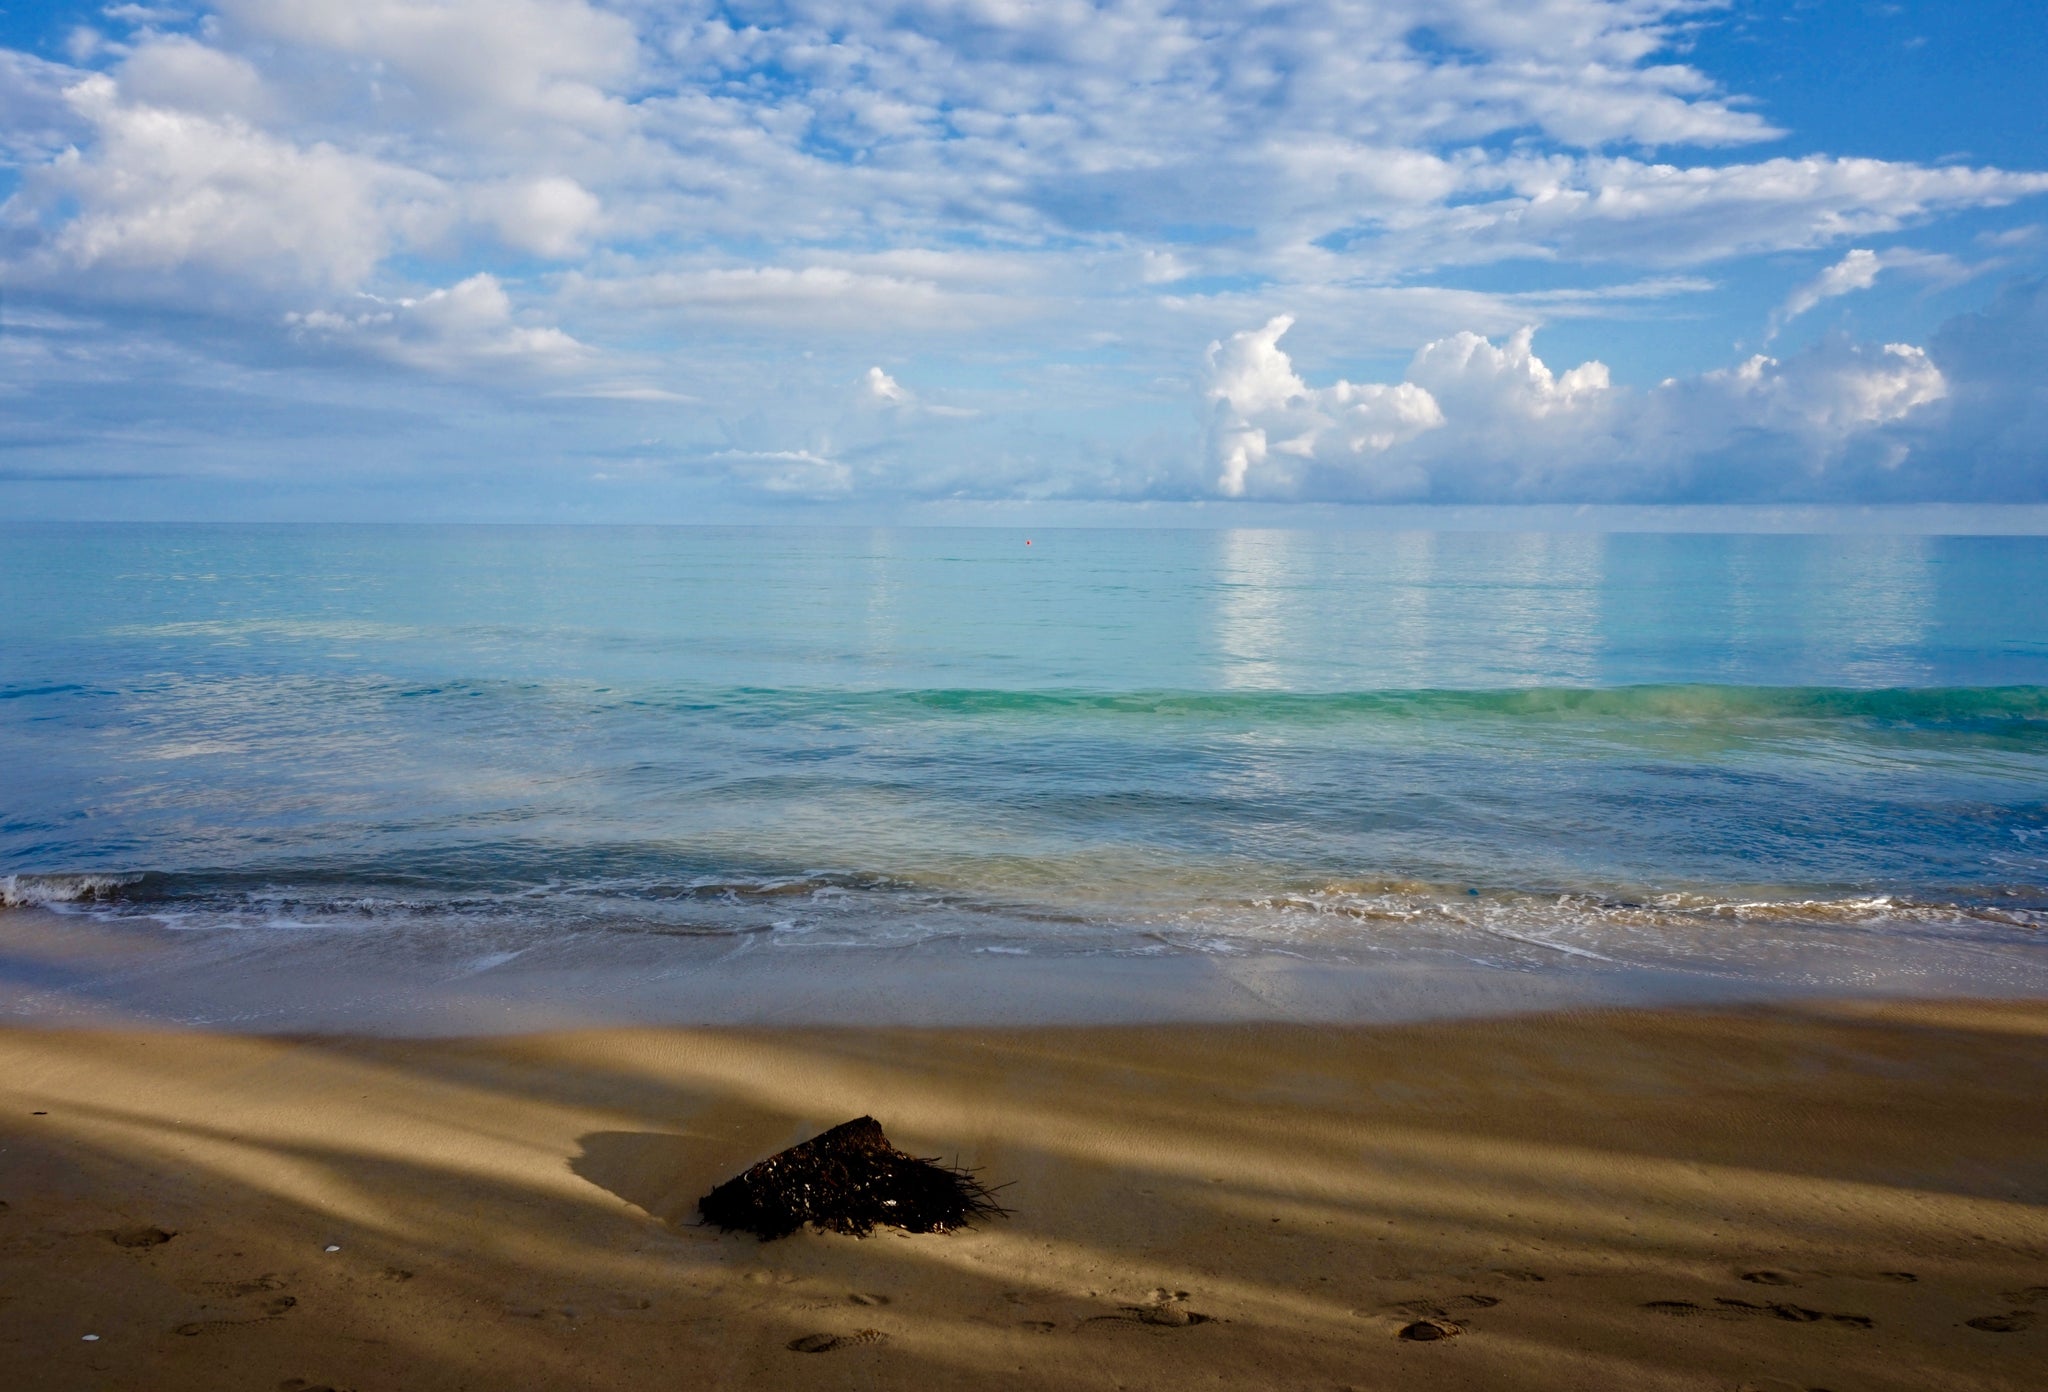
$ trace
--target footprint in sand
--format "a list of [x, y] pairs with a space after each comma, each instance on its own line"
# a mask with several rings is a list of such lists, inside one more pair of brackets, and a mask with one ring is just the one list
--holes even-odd
[[1184, 1303], [1191, 1297], [1189, 1291], [1154, 1288], [1145, 1304], [1124, 1307], [1125, 1313], [1139, 1322], [1157, 1327], [1180, 1328], [1211, 1322], [1212, 1316], [1189, 1310]]
[[2035, 1286], [2002, 1293], [2001, 1298], [2015, 1305], [2027, 1305], [2048, 1301], [2048, 1286]]
[[825, 1353], [855, 1346], [885, 1343], [888, 1336], [880, 1331], [872, 1329], [863, 1329], [847, 1335], [838, 1335], [827, 1333], [814, 1333], [791, 1340], [786, 1346], [789, 1350], [803, 1353]]
[[387, 1266], [380, 1273], [381, 1279], [397, 1283], [401, 1283], [413, 1279], [416, 1274], [412, 1271], [394, 1266]]
[[1050, 1334], [1056, 1331], [1057, 1327], [1056, 1322], [1043, 1320], [1027, 1320], [1019, 1322], [1021, 1328], [1033, 1333]]
[[185, 1337], [194, 1337], [216, 1329], [263, 1322], [281, 1317], [296, 1306], [297, 1298], [284, 1294], [266, 1302], [256, 1315], [233, 1318], [222, 1318], [189, 1322], [176, 1326], [172, 1332]]
[[1431, 1342], [1454, 1337], [1464, 1331], [1459, 1323], [1441, 1318], [1427, 1318], [1414, 1321], [1402, 1327], [1397, 1334], [1398, 1339], [1419, 1342]]
[[1085, 1322], [1132, 1322], [1163, 1328], [1183, 1328], [1213, 1322], [1212, 1316], [1188, 1309], [1184, 1303], [1191, 1294], [1186, 1291], [1170, 1291], [1160, 1288], [1153, 1291], [1145, 1303], [1121, 1306], [1118, 1313], [1093, 1316]]
[[1873, 1326], [1872, 1318], [1862, 1315], [1824, 1312], [1782, 1302], [1759, 1304], [1727, 1298], [1717, 1298], [1716, 1304], [1748, 1314], [1767, 1315], [1789, 1322], [1800, 1323], [1830, 1322], [1856, 1328], [1868, 1329]]
[[[1743, 1282], [1769, 1286], [1788, 1287], [1801, 1285], [1802, 1281], [1795, 1275], [1781, 1271], [1765, 1269], [1740, 1273], [1740, 1278]], [[1876, 1280], [1899, 1284], [1914, 1284], [1918, 1279], [1914, 1273], [1902, 1271], [1885, 1271], [1873, 1273], [1802, 1273], [1808, 1275], [1845, 1277], [1849, 1279]]]
[[1437, 1298], [1425, 1298], [1389, 1304], [1388, 1308], [1425, 1320], [1434, 1319], [1448, 1319], [1454, 1311], [1467, 1311], [1493, 1308], [1501, 1303], [1501, 1298], [1477, 1293], [1467, 1293]]
[[1160, 1327], [1179, 1328], [1210, 1322], [1211, 1316], [1189, 1310], [1177, 1304], [1125, 1307], [1128, 1314], [1141, 1323]]
[[1664, 1300], [1645, 1302], [1641, 1308], [1658, 1313], [1675, 1316], [1732, 1319], [1756, 1316], [1768, 1316], [1791, 1323], [1833, 1323], [1855, 1328], [1868, 1329], [1874, 1326], [1869, 1316], [1819, 1311], [1784, 1302], [1757, 1303], [1723, 1297], [1715, 1300], [1711, 1307], [1684, 1300]]
[[138, 1249], [155, 1247], [169, 1242], [176, 1236], [175, 1232], [152, 1226], [138, 1226], [106, 1231], [103, 1235], [116, 1245], [126, 1248]]
[[286, 1283], [276, 1274], [265, 1274], [252, 1279], [236, 1282], [218, 1282], [206, 1284], [201, 1288], [210, 1294], [232, 1298], [241, 1298], [285, 1289]]
[[585, 1312], [581, 1308], [571, 1305], [552, 1306], [546, 1305], [508, 1304], [502, 1307], [505, 1314], [514, 1318], [538, 1320], [559, 1319], [573, 1323], [582, 1318]]
[[1970, 1328], [1986, 1332], [2005, 1333], [2022, 1332], [2032, 1329], [2040, 1321], [2037, 1312], [2025, 1310], [2015, 1310], [2004, 1314], [1987, 1315], [1969, 1319], [1964, 1322]]
[[1539, 1283], [1545, 1281], [1545, 1277], [1533, 1271], [1513, 1268], [1494, 1269], [1489, 1274], [1504, 1279], [1513, 1281]]
[[302, 1378], [290, 1378], [278, 1383], [278, 1392], [352, 1392], [352, 1389], [340, 1388], [327, 1384], [318, 1384]]

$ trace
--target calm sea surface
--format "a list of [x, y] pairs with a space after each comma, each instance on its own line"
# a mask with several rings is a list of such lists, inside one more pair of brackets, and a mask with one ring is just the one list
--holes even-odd
[[1538, 972], [1617, 962], [1763, 975], [1823, 944], [1848, 966], [1897, 942], [2037, 974], [2048, 946], [2048, 540], [2033, 538], [1101, 531], [548, 528], [80, 526], [18, 526], [0, 540], [0, 902], [156, 930], [285, 946], [311, 933], [442, 948], [489, 966], [573, 937], [590, 950], [658, 934], [750, 951], [938, 946], [1004, 955], [1290, 954], [1348, 962], [1439, 959]]

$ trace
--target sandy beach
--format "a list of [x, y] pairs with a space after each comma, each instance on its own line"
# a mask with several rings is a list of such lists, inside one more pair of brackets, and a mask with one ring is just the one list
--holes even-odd
[[[621, 1030], [473, 1040], [286, 1039], [175, 1032], [9, 1031], [0, 1036], [0, 1356], [13, 1388], [371, 1389], [724, 1387], [2033, 1389], [2048, 1352], [2048, 1004], [1942, 1003], [1568, 1014], [1422, 1025], [878, 1030]], [[955, 1159], [1001, 1185], [1010, 1218], [950, 1236], [800, 1234], [772, 1244], [694, 1226], [694, 1199], [752, 1161], [865, 1111], [905, 1150]], [[1404, 1340], [1402, 1329], [1432, 1319], [1449, 1337]], [[839, 1339], [821, 1354], [789, 1348], [817, 1333]]]

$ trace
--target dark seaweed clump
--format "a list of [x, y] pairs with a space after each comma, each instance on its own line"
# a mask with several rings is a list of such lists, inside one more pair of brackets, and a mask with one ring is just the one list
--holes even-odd
[[891, 1146], [877, 1120], [863, 1115], [764, 1160], [700, 1198], [698, 1208], [703, 1220], [724, 1229], [752, 1232], [764, 1241], [785, 1236], [808, 1224], [848, 1235], [867, 1236], [879, 1224], [919, 1233], [948, 1231], [1005, 1211], [971, 1172], [908, 1155]]

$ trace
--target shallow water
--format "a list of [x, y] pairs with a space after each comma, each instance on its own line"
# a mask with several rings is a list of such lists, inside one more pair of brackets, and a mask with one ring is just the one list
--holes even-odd
[[2038, 990], [2048, 973], [2048, 540], [2032, 538], [1059, 531], [748, 529], [79, 526], [17, 527], [0, 549], [0, 900], [182, 937], [195, 962], [286, 961], [340, 935], [356, 964], [425, 960], [489, 974], [572, 949], [585, 966], [671, 942], [678, 954], [892, 950], [1073, 957], [1292, 955], [1326, 963], [1445, 964], [1536, 973], [1651, 970], [1828, 989], [1950, 970], [1974, 989]]

